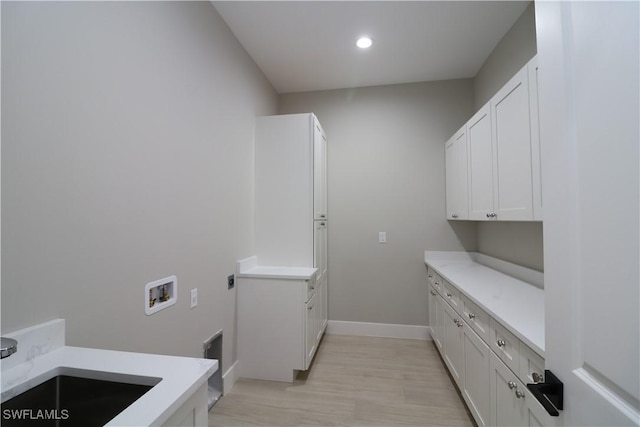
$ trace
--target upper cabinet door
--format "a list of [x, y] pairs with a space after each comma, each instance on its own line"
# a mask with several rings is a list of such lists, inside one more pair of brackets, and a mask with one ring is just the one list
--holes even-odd
[[531, 138], [528, 75], [527, 67], [523, 67], [491, 100], [491, 115], [493, 132], [494, 158], [494, 210], [498, 220], [533, 220], [532, 170], [531, 159]]
[[446, 192], [447, 219], [460, 219], [464, 220], [468, 219], [468, 154], [466, 124], [448, 141], [445, 144]]
[[494, 161], [490, 107], [487, 103], [469, 121], [467, 125], [468, 131], [468, 140], [469, 164], [468, 168], [469, 178], [469, 220], [488, 220], [493, 212], [494, 206], [494, 182], [493, 165]]
[[542, 191], [541, 168], [540, 133], [538, 99], [538, 68], [537, 59], [535, 56], [528, 64], [529, 99], [530, 103], [531, 143], [532, 180], [533, 202], [533, 219], [536, 221], [543, 221]]
[[446, 219], [456, 219], [456, 193], [457, 183], [455, 143], [455, 134], [445, 144], [445, 173], [446, 195]]
[[458, 177], [457, 186], [457, 207], [459, 219], [468, 219], [468, 150], [467, 129], [465, 124], [455, 135], [457, 173]]
[[314, 115], [314, 122], [313, 126], [314, 162], [314, 219], [320, 220], [327, 219], [327, 142], [323, 131]]

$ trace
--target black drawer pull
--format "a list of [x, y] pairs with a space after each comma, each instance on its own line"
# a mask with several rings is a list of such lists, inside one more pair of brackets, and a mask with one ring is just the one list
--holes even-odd
[[559, 416], [558, 410], [563, 410], [563, 383], [553, 374], [549, 370], [545, 370], [544, 383], [527, 384], [527, 387], [548, 413], [552, 416]]

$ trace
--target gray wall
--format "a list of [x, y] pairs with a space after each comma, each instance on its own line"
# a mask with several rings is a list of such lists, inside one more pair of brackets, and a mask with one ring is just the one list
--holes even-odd
[[543, 271], [544, 264], [543, 257], [543, 243], [542, 222], [478, 222], [478, 252], [539, 271]]
[[[487, 59], [474, 79], [474, 103], [476, 111], [481, 107], [518, 71], [536, 54], [536, 39], [534, 6], [532, 2]], [[478, 222], [478, 251], [485, 254], [534, 269], [543, 272], [542, 222]]]
[[[276, 114], [276, 94], [209, 2], [88, 2], [2, 3], [2, 331], [7, 332], [58, 317], [66, 318], [69, 345], [191, 356], [202, 355], [202, 342], [219, 329], [224, 328], [223, 370], [235, 360], [235, 290], [227, 291], [226, 276], [234, 271], [236, 260], [253, 253], [253, 128], [255, 115]], [[178, 304], [151, 316], [144, 315], [144, 287], [147, 282], [174, 274], [178, 276]], [[199, 288], [199, 306], [189, 310], [189, 289]]]
[[[450, 223], [445, 220], [444, 141], [472, 115], [473, 81], [459, 80], [280, 95], [279, 100], [279, 113], [315, 112], [328, 137], [329, 235], [329, 319], [334, 320], [419, 325], [427, 325], [427, 295], [424, 289], [426, 274], [423, 259], [424, 250], [476, 250], [476, 226], [472, 223]], [[388, 244], [378, 244], [378, 231], [387, 231]]]
[[537, 53], [536, 44], [535, 17], [534, 4], [531, 3], [491, 53], [474, 78], [474, 100], [475, 112], [479, 109], [531, 59]]

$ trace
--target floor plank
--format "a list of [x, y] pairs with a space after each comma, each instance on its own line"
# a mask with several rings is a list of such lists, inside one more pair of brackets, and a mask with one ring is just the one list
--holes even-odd
[[231, 392], [225, 394], [209, 414], [209, 426], [458, 426], [471, 427], [475, 425], [432, 342], [402, 339], [325, 335], [309, 371], [299, 373], [294, 384], [246, 379], [239, 379]]

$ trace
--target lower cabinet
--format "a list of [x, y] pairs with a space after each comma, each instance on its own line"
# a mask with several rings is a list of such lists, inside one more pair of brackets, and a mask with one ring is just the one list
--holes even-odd
[[464, 370], [463, 335], [463, 322], [455, 311], [447, 304], [443, 302], [444, 312], [444, 359], [450, 372], [460, 389], [463, 387]]
[[318, 315], [317, 294], [316, 292], [306, 303], [306, 310], [307, 317], [306, 322], [305, 349], [306, 347], [305, 369], [307, 369], [315, 353], [317, 340], [316, 337], [316, 331], [318, 322], [317, 319]]
[[[544, 360], [516, 337], [510, 333], [476, 305], [467, 304], [467, 310], [458, 306], [458, 312], [434, 287], [435, 282], [428, 284], [428, 291], [430, 331], [434, 342], [476, 422], [479, 427], [496, 426], [556, 426], [556, 418], [549, 415], [527, 388], [523, 381], [534, 382], [535, 373], [544, 372]], [[479, 323], [481, 327], [473, 321], [486, 318], [491, 320], [491, 327], [487, 331], [486, 319]], [[490, 337], [491, 347], [473, 328]]]
[[443, 300], [432, 286], [429, 286], [429, 326], [432, 338], [441, 353], [443, 350], [443, 333], [442, 326], [444, 322], [444, 315]]
[[437, 327], [435, 331], [435, 341], [438, 348], [441, 353], [445, 352], [444, 351], [444, 324], [445, 320], [444, 307], [446, 304], [441, 296], [437, 295], [435, 304], [436, 306]]
[[208, 425], [208, 408], [207, 403], [208, 395], [207, 387], [206, 383], [199, 387], [168, 419], [162, 426], [181, 427], [204, 427]]
[[490, 395], [488, 392], [488, 387], [490, 376], [490, 350], [488, 346], [472, 329], [467, 323], [464, 323], [463, 332], [464, 381], [462, 391], [463, 396], [479, 427], [490, 426]]
[[307, 318], [306, 325], [307, 329], [306, 334], [306, 370], [312, 361], [323, 334], [324, 334], [328, 320], [327, 313], [327, 281], [325, 276], [323, 280], [316, 282], [314, 292], [306, 304], [307, 314]]
[[551, 417], [513, 372], [492, 352], [490, 352], [490, 394], [491, 402], [490, 421], [492, 426], [552, 426], [556, 425], [554, 417]]
[[326, 281], [318, 285], [313, 274], [309, 279], [278, 277], [249, 277], [237, 276], [237, 311], [238, 369], [240, 377], [276, 381], [293, 382], [296, 370], [307, 370], [317, 349], [326, 325]]
[[316, 332], [318, 343], [324, 333], [328, 322], [328, 292], [327, 275], [325, 274], [323, 278], [320, 282], [317, 293], [319, 294], [318, 298], [319, 302], [319, 306], [317, 315], [318, 323], [318, 327]]

